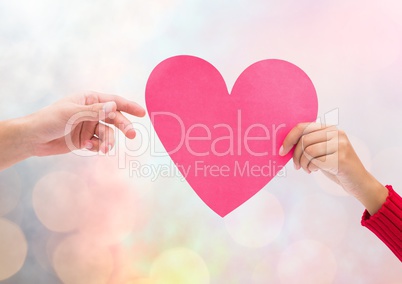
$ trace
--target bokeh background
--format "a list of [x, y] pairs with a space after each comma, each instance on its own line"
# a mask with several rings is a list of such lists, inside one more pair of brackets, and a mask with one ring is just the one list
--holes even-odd
[[[131, 175], [130, 162], [139, 161], [145, 165], [169, 164], [169, 157], [153, 157], [148, 153], [136, 158], [122, 156], [125, 150], [135, 149], [141, 141], [127, 142], [120, 135], [118, 149], [107, 156], [83, 157], [75, 154], [43, 158], [31, 158], [0, 173], [0, 283], [115, 283], [120, 284], [197, 283], [401, 283], [402, 275], [401, 262], [369, 231], [359, 224], [364, 207], [320, 175], [297, 172], [288, 164], [285, 178], [276, 178], [245, 204], [223, 219], [202, 203], [186, 182], [175, 175], [155, 178]], [[266, 58], [280, 58], [298, 65], [310, 76], [318, 92], [320, 117], [334, 110], [340, 113], [335, 122], [346, 131], [367, 168], [384, 184], [392, 184], [398, 193], [402, 193], [400, 162], [402, 158], [402, 2], [398, 0], [341, 0], [337, 1], [299, 0], [116, 0], [112, 1], [58, 0], [0, 0], [0, 120], [18, 117], [35, 111], [71, 93], [87, 89], [119, 94], [143, 104], [146, 81], [153, 68], [165, 58], [179, 54], [189, 54], [205, 58], [218, 68], [231, 88], [238, 75], [250, 64]], [[131, 118], [136, 125], [142, 124], [151, 132], [148, 119]]]

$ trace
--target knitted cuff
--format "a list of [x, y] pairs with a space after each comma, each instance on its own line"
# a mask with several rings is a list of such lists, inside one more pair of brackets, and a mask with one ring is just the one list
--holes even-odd
[[389, 247], [394, 254], [402, 261], [402, 219], [402, 198], [393, 190], [392, 186], [388, 185], [385, 187], [389, 190], [389, 194], [385, 202], [378, 212], [376, 212], [372, 217], [366, 209], [363, 214], [361, 224], [370, 230]]

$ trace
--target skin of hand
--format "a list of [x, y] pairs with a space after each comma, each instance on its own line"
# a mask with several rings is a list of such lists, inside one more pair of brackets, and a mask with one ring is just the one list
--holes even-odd
[[388, 195], [388, 189], [375, 179], [365, 168], [353, 148], [346, 134], [342, 130], [338, 130], [335, 126], [323, 126], [318, 123], [300, 123], [290, 131], [284, 141], [278, 153], [282, 156], [287, 155], [294, 147], [293, 158], [294, 165], [297, 170], [302, 169], [308, 173], [320, 170], [329, 178], [340, 185], [348, 193], [360, 201], [372, 216], [381, 208]]
[[91, 151], [101, 151], [106, 154], [114, 145], [114, 130], [106, 124], [115, 125], [128, 139], [133, 139], [136, 134], [131, 123], [123, 113], [141, 117], [145, 116], [145, 110], [138, 104], [116, 95], [105, 94], [94, 92], [86, 92], [65, 97], [53, 104], [25, 117], [0, 122], [0, 163], [0, 170], [10, 166], [15, 163], [32, 156], [44, 156], [62, 154], [75, 150], [85, 148]]

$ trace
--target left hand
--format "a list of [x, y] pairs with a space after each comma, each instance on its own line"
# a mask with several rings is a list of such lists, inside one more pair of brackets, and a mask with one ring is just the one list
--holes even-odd
[[35, 113], [25, 117], [26, 121], [29, 125], [27, 129], [33, 156], [44, 156], [67, 153], [73, 150], [85, 148], [92, 151], [101, 151], [106, 154], [114, 145], [114, 130], [106, 124], [113, 124], [118, 129], [124, 133], [127, 138], [133, 139], [136, 134], [130, 121], [123, 114], [122, 112], [142, 118], [145, 114], [145, 110], [141, 106], [134, 102], [127, 100], [120, 96], [93, 92], [86, 92], [67, 97]]

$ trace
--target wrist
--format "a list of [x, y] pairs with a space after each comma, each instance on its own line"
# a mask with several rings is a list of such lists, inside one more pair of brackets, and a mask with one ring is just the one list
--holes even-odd
[[35, 115], [31, 114], [24, 117], [21, 117], [18, 122], [18, 126], [21, 130], [23, 134], [21, 143], [24, 147], [26, 149], [26, 153], [29, 157], [36, 156], [35, 153], [37, 145], [39, 141], [37, 136], [35, 132], [37, 131], [34, 127], [35, 123]]
[[1, 150], [0, 155], [0, 170], [8, 167], [18, 162], [28, 158], [33, 155], [33, 149], [29, 133], [28, 126], [29, 119], [23, 117], [9, 120], [1, 122], [0, 133], [0, 146]]
[[34, 156], [34, 142], [33, 144], [34, 139], [31, 133], [31, 119], [29, 116], [18, 118], [10, 121], [11, 125], [11, 129], [13, 129], [13, 137], [12, 141], [14, 142], [14, 146], [18, 151], [22, 158], [25, 159]]
[[389, 193], [388, 189], [384, 186], [376, 179], [369, 173], [367, 171], [367, 175], [364, 181], [361, 185], [359, 189], [359, 195], [355, 196], [371, 215], [374, 215], [382, 206], [385, 202], [387, 198]]

